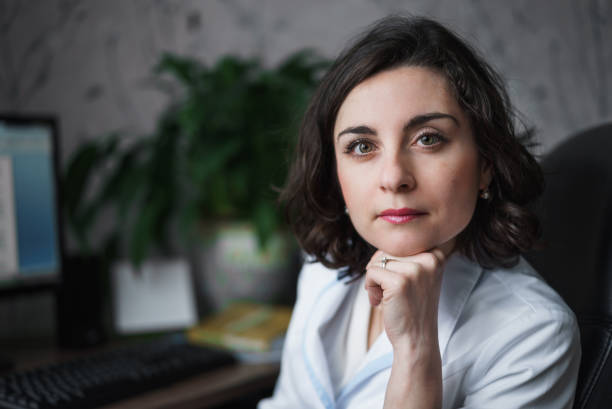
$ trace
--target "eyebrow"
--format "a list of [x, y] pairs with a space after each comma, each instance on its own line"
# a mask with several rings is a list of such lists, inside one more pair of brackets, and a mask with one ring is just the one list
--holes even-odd
[[[459, 128], [460, 124], [457, 118], [452, 115], [444, 113], [438, 112], [433, 112], [425, 114], [418, 115], [410, 119], [404, 127], [404, 131], [405, 130], [424, 124], [433, 120], [446, 118], [452, 120]], [[364, 125], [359, 126], [351, 127], [346, 128], [338, 134], [337, 139], [339, 139], [342, 135], [351, 133], [354, 134], [363, 134], [376, 135], [376, 132], [369, 127]]]

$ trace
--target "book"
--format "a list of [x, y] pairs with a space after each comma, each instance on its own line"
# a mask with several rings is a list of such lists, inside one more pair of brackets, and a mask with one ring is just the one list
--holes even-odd
[[287, 306], [269, 305], [250, 302], [234, 302], [219, 312], [203, 320], [195, 326], [187, 330], [187, 337], [192, 342], [220, 347], [238, 352], [248, 353], [252, 352], [263, 353], [280, 350], [282, 346], [282, 341], [287, 330], [291, 316], [292, 308]]

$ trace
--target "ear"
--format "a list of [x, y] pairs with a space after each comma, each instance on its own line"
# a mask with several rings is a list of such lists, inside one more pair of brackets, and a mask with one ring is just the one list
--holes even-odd
[[482, 190], [488, 188], [492, 180], [493, 175], [493, 171], [491, 163], [487, 159], [482, 159], [480, 167], [480, 179], [479, 188]]

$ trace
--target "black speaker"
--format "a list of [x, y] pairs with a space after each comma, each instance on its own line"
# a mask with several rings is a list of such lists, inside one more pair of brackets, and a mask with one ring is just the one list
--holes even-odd
[[104, 314], [107, 310], [108, 296], [108, 267], [100, 257], [92, 257], [72, 256], [64, 259], [62, 271], [62, 282], [57, 291], [57, 340], [59, 346], [69, 348], [77, 348], [94, 346], [105, 342], [107, 338]]

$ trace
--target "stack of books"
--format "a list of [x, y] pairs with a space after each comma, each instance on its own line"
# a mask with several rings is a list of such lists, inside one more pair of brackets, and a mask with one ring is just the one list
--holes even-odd
[[244, 362], [269, 362], [280, 361], [283, 341], [290, 320], [292, 309], [287, 306], [270, 305], [247, 302], [234, 302], [220, 312], [209, 317], [187, 331], [187, 337], [192, 343], [218, 347], [232, 351], [236, 357]]

